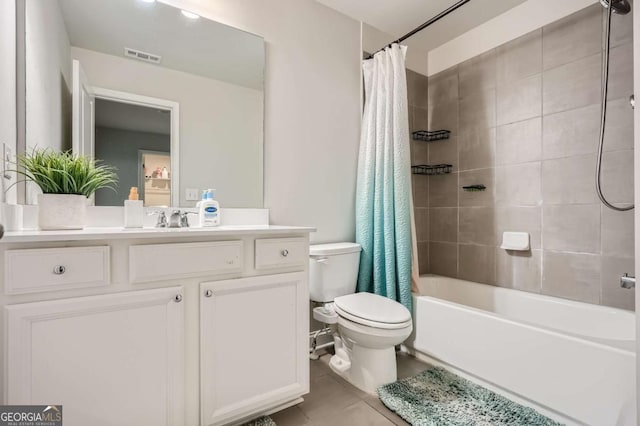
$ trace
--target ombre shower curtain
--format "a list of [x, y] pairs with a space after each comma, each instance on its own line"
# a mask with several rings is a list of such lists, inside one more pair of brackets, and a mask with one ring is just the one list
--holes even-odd
[[394, 44], [363, 62], [365, 94], [365, 104], [362, 125], [358, 165], [356, 197], [356, 240], [362, 247], [357, 288], [359, 292], [372, 292], [398, 301], [412, 311], [412, 269], [414, 273], [413, 280], [417, 280], [417, 265], [411, 260], [414, 254], [415, 228], [413, 224], [411, 179], [410, 149], [405, 61], [406, 47]]

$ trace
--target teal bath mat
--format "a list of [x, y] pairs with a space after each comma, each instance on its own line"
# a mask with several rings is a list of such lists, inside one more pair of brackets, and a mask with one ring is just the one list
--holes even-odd
[[433, 367], [415, 376], [382, 386], [378, 390], [380, 400], [390, 409], [414, 426], [531, 426], [555, 426], [560, 424], [542, 415], [533, 409], [518, 404], [485, 388], [438, 367]]
[[246, 423], [241, 426], [276, 426], [276, 423], [268, 416], [263, 416], [250, 422]]

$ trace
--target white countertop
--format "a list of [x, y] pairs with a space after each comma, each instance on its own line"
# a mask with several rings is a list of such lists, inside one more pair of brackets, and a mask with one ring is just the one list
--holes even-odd
[[0, 244], [15, 243], [67, 241], [127, 239], [142, 238], [183, 238], [229, 236], [276, 234], [283, 235], [315, 232], [316, 228], [311, 227], [282, 226], [268, 225], [235, 225], [233, 226], [222, 226], [207, 228], [126, 228], [121, 227], [113, 228], [104, 227], [88, 228], [81, 230], [65, 230], [51, 231], [29, 230], [6, 232], [1, 240]]

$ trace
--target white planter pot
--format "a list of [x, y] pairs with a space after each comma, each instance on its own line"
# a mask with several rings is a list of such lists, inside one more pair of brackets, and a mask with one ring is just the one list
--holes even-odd
[[85, 217], [88, 200], [85, 196], [81, 195], [65, 194], [38, 194], [38, 222], [40, 230], [68, 230], [83, 229], [85, 225]]

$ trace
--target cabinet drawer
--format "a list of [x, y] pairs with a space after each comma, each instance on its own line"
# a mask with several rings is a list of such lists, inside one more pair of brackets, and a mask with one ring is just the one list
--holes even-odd
[[7, 294], [20, 294], [109, 285], [110, 279], [110, 265], [109, 260], [110, 250], [108, 246], [89, 247], [6, 250], [5, 255], [5, 290]]
[[257, 239], [255, 242], [255, 269], [259, 270], [264, 269], [283, 268], [297, 267], [302, 270], [308, 261], [308, 245], [305, 238], [282, 238], [280, 239]]
[[129, 276], [132, 283], [184, 278], [241, 272], [243, 268], [243, 241], [225, 241], [221, 242], [144, 245], [131, 246], [129, 253]]

